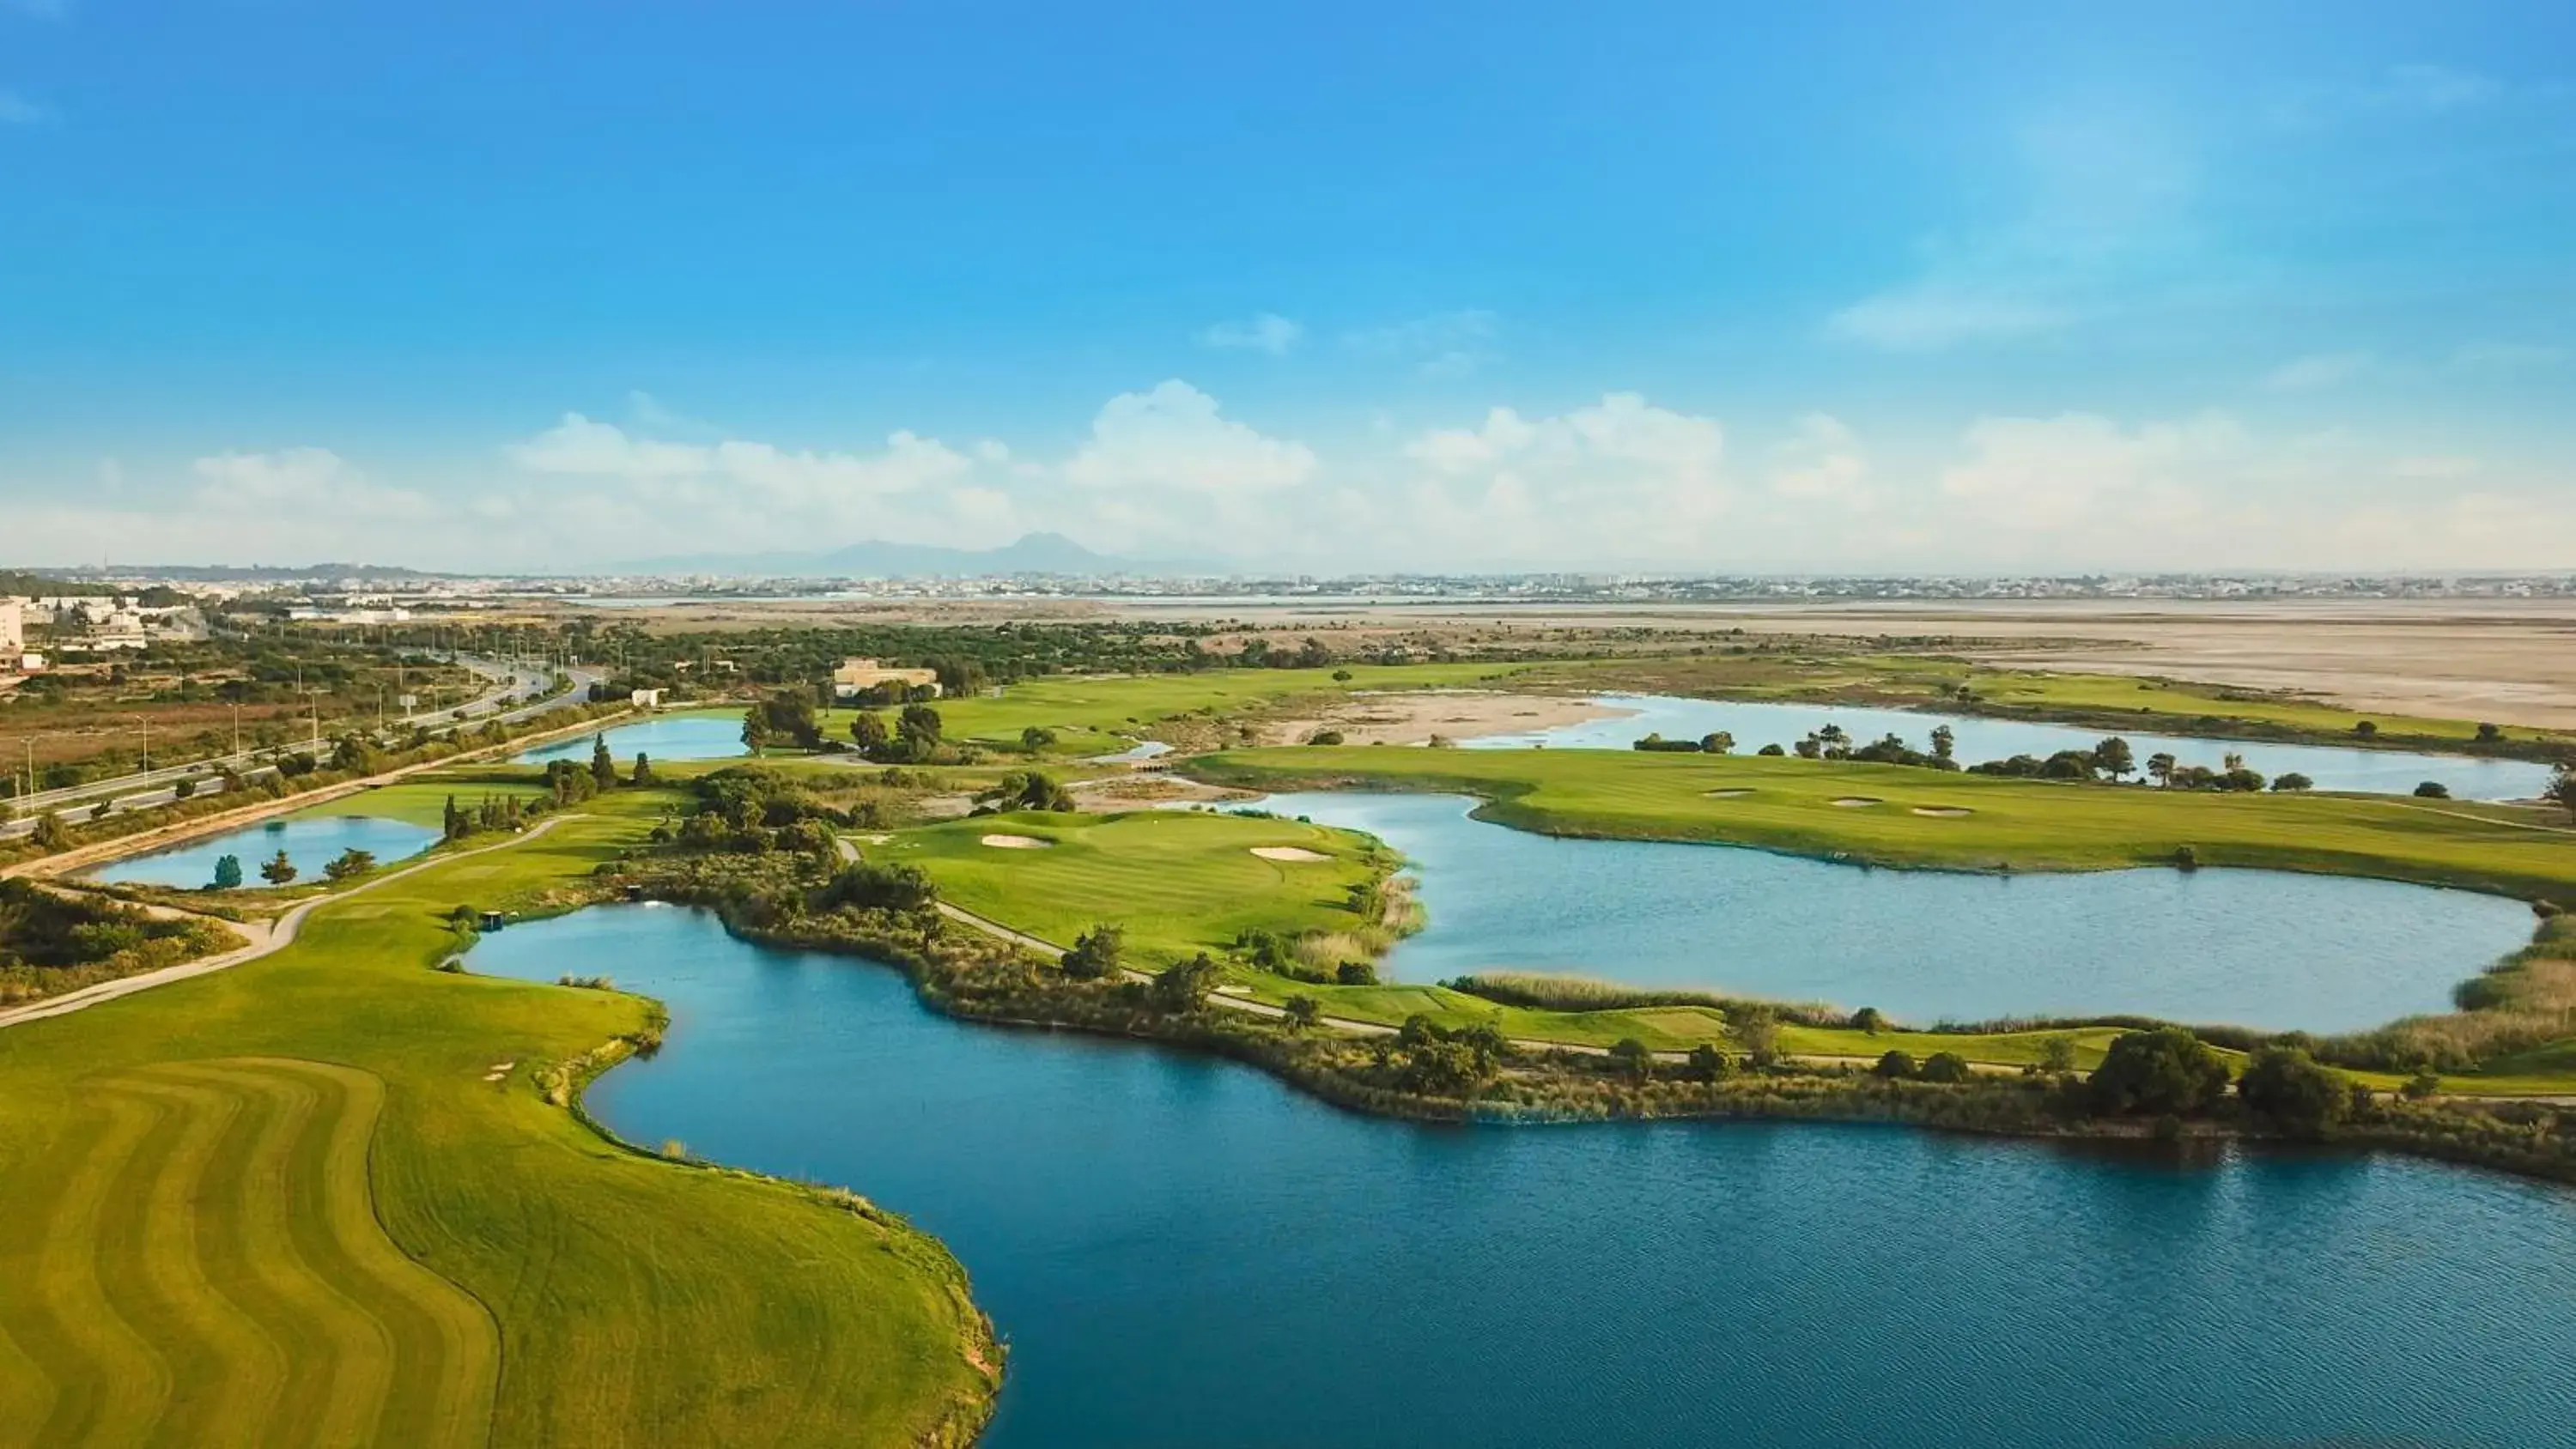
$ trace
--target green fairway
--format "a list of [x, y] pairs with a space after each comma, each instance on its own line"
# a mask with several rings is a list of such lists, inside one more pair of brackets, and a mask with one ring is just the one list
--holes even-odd
[[316, 910], [292, 948], [232, 970], [0, 1032], [0, 1445], [818, 1444], [956, 1442], [979, 1420], [991, 1383], [969, 1357], [993, 1358], [955, 1262], [928, 1237], [794, 1184], [654, 1160], [608, 1142], [540, 1094], [538, 1074], [648, 1023], [639, 999], [432, 971], [458, 944], [441, 919], [450, 907], [538, 908], [637, 837], [670, 801], [636, 791], [495, 851], [452, 859]]
[[2185, 846], [2201, 865], [2273, 868], [2456, 885], [2510, 895], [2576, 900], [2576, 834], [2548, 825], [2538, 813], [2523, 823], [2388, 797], [2214, 793], [2016, 780], [1899, 766], [1748, 756], [1669, 755], [1614, 751], [1293, 748], [1230, 752], [1190, 762], [1191, 771], [1210, 779], [1262, 788], [1327, 786], [1444, 791], [1482, 796], [1484, 818], [1552, 834], [1733, 843], [1890, 865], [1973, 869], [2074, 870], [2173, 864]]
[[[1144, 811], [1114, 816], [1027, 813], [990, 816], [904, 831], [869, 852], [926, 869], [949, 902], [1062, 946], [1097, 923], [1121, 925], [1132, 964], [1149, 968], [1202, 950], [1221, 951], [1251, 929], [1291, 935], [1343, 931], [1362, 923], [1350, 906], [1352, 889], [1380, 877], [1390, 865], [1383, 850], [1357, 835], [1292, 821], [1185, 811]], [[1009, 848], [984, 843], [987, 837], [1045, 841], [1041, 848]], [[1311, 852], [1321, 860], [1267, 859], [1254, 851]]]

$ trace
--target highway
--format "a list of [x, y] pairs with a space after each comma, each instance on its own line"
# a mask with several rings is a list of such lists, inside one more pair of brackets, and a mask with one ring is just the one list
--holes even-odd
[[[246, 780], [274, 772], [278, 754], [314, 754], [314, 747], [308, 742], [250, 751], [63, 788], [0, 803], [14, 811], [14, 818], [0, 824], [0, 839], [32, 832], [38, 817], [48, 811], [73, 808], [86, 812], [107, 801], [113, 814], [150, 809], [174, 802], [179, 780], [194, 780], [191, 798], [222, 792], [218, 769], [228, 766]], [[561, 671], [570, 680], [564, 691], [547, 694], [554, 674], [543, 666], [461, 655], [455, 662], [481, 675], [491, 687], [482, 695], [457, 709], [402, 722], [401, 733], [418, 723], [437, 736], [496, 721], [511, 725], [567, 703], [586, 700], [589, 687], [605, 678], [599, 670], [575, 667]], [[394, 738], [395, 725], [388, 723], [386, 735]], [[326, 736], [321, 747], [327, 751], [333, 740]]]

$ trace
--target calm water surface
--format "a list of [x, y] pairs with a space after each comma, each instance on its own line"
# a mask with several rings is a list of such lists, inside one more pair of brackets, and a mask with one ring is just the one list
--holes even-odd
[[2576, 1199], [2500, 1178], [2393, 1160], [2261, 1157], [2203, 1169], [1894, 1130], [1778, 1125], [1435, 1129], [1339, 1114], [1247, 1070], [1129, 1044], [973, 1027], [928, 1015], [890, 968], [734, 942], [712, 919], [676, 908], [611, 907], [501, 931], [475, 948], [474, 969], [539, 979], [601, 970], [672, 1005], [668, 1047], [601, 1080], [590, 1103], [621, 1134], [776, 1173], [847, 1183], [941, 1236], [966, 1264], [1013, 1357], [992, 1444], [1017, 1449], [1624, 1444], [2132, 1449], [2177, 1444], [2537, 1446], [2568, 1443], [2576, 1386], [2551, 1350], [2576, 1338]]
[[[1838, 724], [1860, 744], [1894, 732], [1918, 750], [1929, 750], [1931, 730], [1946, 723], [1956, 734], [1955, 755], [1965, 765], [2026, 753], [2042, 759], [2061, 749], [2091, 749], [2107, 732], [2076, 727], [1898, 710], [1767, 702], [1717, 701], [1651, 695], [1603, 695], [1596, 702], [1626, 714], [1534, 732], [1476, 738], [1461, 742], [1471, 748], [1517, 748], [1539, 743], [1558, 748], [1626, 748], [1648, 733], [1694, 740], [1714, 731], [1732, 732], [1744, 754], [1776, 742], [1785, 749], [1826, 723]], [[2182, 764], [2218, 768], [2231, 750], [2268, 777], [2291, 772], [2307, 774], [2321, 790], [2407, 794], [2423, 781], [2436, 781], [2461, 799], [2515, 799], [2537, 797], [2551, 775], [2549, 767], [2535, 762], [2446, 755], [2124, 733], [2141, 767], [2151, 754], [2168, 751]]]
[[[742, 721], [739, 715], [721, 716], [670, 716], [604, 730], [606, 742], [622, 771], [638, 752], [657, 760], [698, 760], [742, 757], [748, 753], [741, 739]], [[587, 763], [592, 756], [594, 735], [588, 734], [524, 752], [516, 757], [516, 763], [542, 764], [561, 759]]]
[[1579, 972], [1631, 983], [1701, 987], [1772, 998], [1874, 1006], [1903, 1021], [1978, 1020], [2011, 1015], [2132, 1013], [2193, 1022], [2334, 1031], [2373, 1026], [2410, 1012], [2446, 1010], [2452, 986], [2529, 939], [2533, 918], [2522, 902], [2415, 885], [2267, 871], [2154, 869], [2016, 876], [1869, 869], [1749, 849], [1685, 844], [1558, 839], [1468, 819], [1473, 802], [1459, 797], [1330, 792], [1273, 795], [1262, 808], [1376, 834], [1412, 861], [1430, 924], [1389, 956], [1395, 978], [1423, 982], [1493, 968]]
[[218, 858], [230, 853], [241, 860], [245, 888], [268, 888], [257, 870], [282, 848], [299, 870], [299, 883], [319, 878], [324, 865], [352, 847], [370, 852], [384, 864], [424, 851], [441, 837], [439, 830], [396, 820], [363, 816], [321, 816], [276, 820], [150, 854], [115, 861], [88, 874], [101, 882], [146, 884], [191, 889], [212, 885]]

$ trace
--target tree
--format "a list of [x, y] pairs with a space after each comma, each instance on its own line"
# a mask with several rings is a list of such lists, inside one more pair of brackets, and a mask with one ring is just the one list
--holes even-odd
[[762, 755], [771, 739], [771, 732], [766, 711], [761, 706], [753, 706], [745, 712], [741, 733], [741, 739], [747, 750], [755, 757]]
[[603, 791], [616, 788], [618, 781], [614, 762], [603, 733], [594, 736], [594, 746], [591, 759], [591, 770], [596, 787]]
[[1701, 749], [1705, 752], [1714, 755], [1726, 755], [1731, 753], [1735, 746], [1735, 739], [1731, 732], [1723, 731], [1714, 731], [1703, 736], [1701, 740]]
[[639, 751], [635, 758], [630, 778], [632, 785], [639, 787], [648, 787], [656, 782], [647, 753]]
[[1061, 957], [1060, 966], [1066, 976], [1081, 980], [1096, 980], [1114, 977], [1119, 973], [1123, 948], [1123, 933], [1117, 925], [1103, 923], [1078, 936], [1072, 948]]
[[2092, 764], [2095, 770], [2107, 775], [2116, 783], [2136, 770], [2133, 749], [2123, 737], [2113, 736], [2102, 739], [2092, 751]]
[[1953, 760], [1955, 755], [1955, 733], [1947, 724], [1935, 726], [1930, 735], [1933, 758], [1945, 761]]
[[2287, 1134], [2304, 1137], [2319, 1137], [2348, 1114], [2351, 1098], [2341, 1077], [2315, 1062], [2305, 1051], [2274, 1045], [2257, 1050], [2238, 1085], [2238, 1093], [2248, 1109]]
[[1890, 1049], [1881, 1056], [1871, 1069], [1873, 1075], [1890, 1080], [1912, 1079], [1918, 1069], [1915, 1060], [1908, 1052], [1897, 1049]]
[[1873, 1007], [1864, 1007], [1854, 1012], [1850, 1019], [1850, 1028], [1862, 1031], [1868, 1035], [1875, 1036], [1886, 1026], [1885, 1016]]
[[2446, 785], [2440, 782], [2427, 780], [2418, 784], [2412, 792], [2415, 797], [2430, 799], [2450, 799], [2450, 793]]
[[891, 737], [883, 717], [874, 711], [862, 710], [853, 717], [850, 726], [851, 737], [862, 754], [875, 758], [881, 753]]
[[2503, 738], [2503, 732], [2497, 724], [2481, 722], [2476, 727], [2475, 738], [2480, 743], [2491, 744], [2500, 742]]
[[1221, 969], [1207, 953], [1201, 952], [1190, 959], [1167, 967], [1155, 977], [1152, 988], [1153, 999], [1166, 1011], [1179, 1014], [1201, 1009], [1221, 977]]
[[1693, 1048], [1689, 1056], [1686, 1071], [1692, 1079], [1704, 1082], [1714, 1082], [1729, 1074], [1732, 1065], [1730, 1059], [1712, 1043], [1702, 1042]]
[[1781, 757], [1786, 753], [1781, 745], [1773, 741], [1762, 746], [1756, 751], [1757, 756], [1770, 757]]
[[1053, 730], [1033, 725], [1023, 729], [1021, 736], [1021, 743], [1024, 750], [1032, 754], [1038, 753], [1056, 742], [1057, 736]]
[[218, 890], [234, 890], [241, 888], [244, 877], [243, 869], [239, 856], [228, 853], [220, 857], [214, 867], [212, 888]]
[[[903, 863], [862, 861], [845, 866], [822, 888], [818, 903], [822, 909], [847, 908], [908, 913], [926, 910], [936, 905], [937, 893], [924, 872]], [[692, 816], [688, 825], [719, 821], [714, 815]]]
[[1624, 1074], [1636, 1080], [1644, 1080], [1651, 1073], [1652, 1053], [1640, 1039], [1632, 1037], [1619, 1039], [1609, 1050], [1609, 1058]]
[[2171, 786], [2178, 763], [2176, 757], [2168, 752], [2157, 752], [2149, 757], [2145, 771], [2160, 786]]
[[373, 869], [377, 861], [371, 852], [352, 846], [324, 866], [325, 877], [334, 883], [339, 883]]
[[282, 886], [293, 881], [299, 872], [290, 860], [285, 850], [280, 849], [273, 858], [262, 865], [260, 872], [263, 879], [275, 886]]
[[172, 787], [174, 799], [185, 800], [193, 796], [197, 787], [195, 779], [184, 777], [175, 782]]
[[1945, 1051], [1934, 1053], [1923, 1062], [1920, 1075], [1925, 1082], [1948, 1084], [1964, 1084], [1972, 1079], [1973, 1072], [1965, 1058], [1958, 1052]]
[[453, 794], [446, 797], [443, 809], [442, 828], [442, 839], [451, 842], [462, 838], [471, 832], [472, 824], [469, 816], [459, 805]]
[[2563, 761], [2556, 768], [2544, 792], [2544, 797], [2556, 803], [2572, 817], [2576, 819], [2576, 762]]
[[34, 843], [41, 851], [52, 852], [66, 849], [72, 844], [69, 827], [58, 812], [48, 811], [39, 817], [33, 832]]
[[2353, 730], [2354, 735], [2360, 738], [2367, 739], [2375, 737], [2377, 730], [2376, 724], [2368, 720], [2363, 720], [2355, 723]]
[[2049, 1075], [2064, 1075], [2075, 1071], [2077, 1059], [2074, 1041], [2065, 1036], [2051, 1036], [2042, 1040], [2039, 1068]]
[[2313, 788], [2314, 781], [2304, 774], [2296, 772], [2287, 772], [2273, 779], [2270, 789], [2275, 792], [2303, 792]]
[[897, 735], [910, 749], [911, 757], [917, 759], [927, 756], [941, 744], [943, 732], [943, 721], [938, 711], [929, 705], [917, 703], [905, 706], [900, 715], [897, 726]]
[[1303, 1030], [1314, 1026], [1320, 1019], [1320, 1006], [1314, 997], [1301, 994], [1288, 998], [1283, 1005], [1283, 1018], [1292, 1030]]
[[1768, 1006], [1753, 1004], [1731, 1010], [1729, 1014], [1729, 1031], [1745, 1049], [1749, 1057], [1756, 1066], [1769, 1066], [1778, 1056], [1778, 1014]]
[[1068, 790], [1044, 772], [1033, 770], [1015, 770], [1005, 774], [995, 786], [977, 798], [1002, 810], [1072, 812], [1078, 807]]
[[2225, 1060], [2185, 1028], [2170, 1027], [2125, 1033], [2115, 1038], [2089, 1083], [2094, 1109], [2106, 1115], [2143, 1114], [2184, 1115], [2204, 1110], [2220, 1099], [2229, 1083]]

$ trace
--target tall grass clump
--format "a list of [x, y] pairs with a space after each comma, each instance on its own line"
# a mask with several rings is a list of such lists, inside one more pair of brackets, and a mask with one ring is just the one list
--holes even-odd
[[1441, 983], [1451, 989], [1506, 1005], [1533, 1009], [1576, 1012], [1679, 1006], [1707, 1007], [1731, 1014], [1756, 1006], [1771, 1010], [1779, 1019], [1807, 1026], [1840, 1027], [1848, 1024], [1849, 1014], [1827, 1004], [1758, 1002], [1701, 990], [1641, 988], [1585, 975], [1501, 970], [1464, 975]]
[[2319, 1044], [2319, 1059], [2352, 1068], [2389, 1071], [2463, 1071], [2576, 1034], [2576, 918], [2560, 914], [2542, 918], [2531, 943], [2454, 988], [2455, 1013], [2407, 1017], [2370, 1031], [2327, 1039]]

